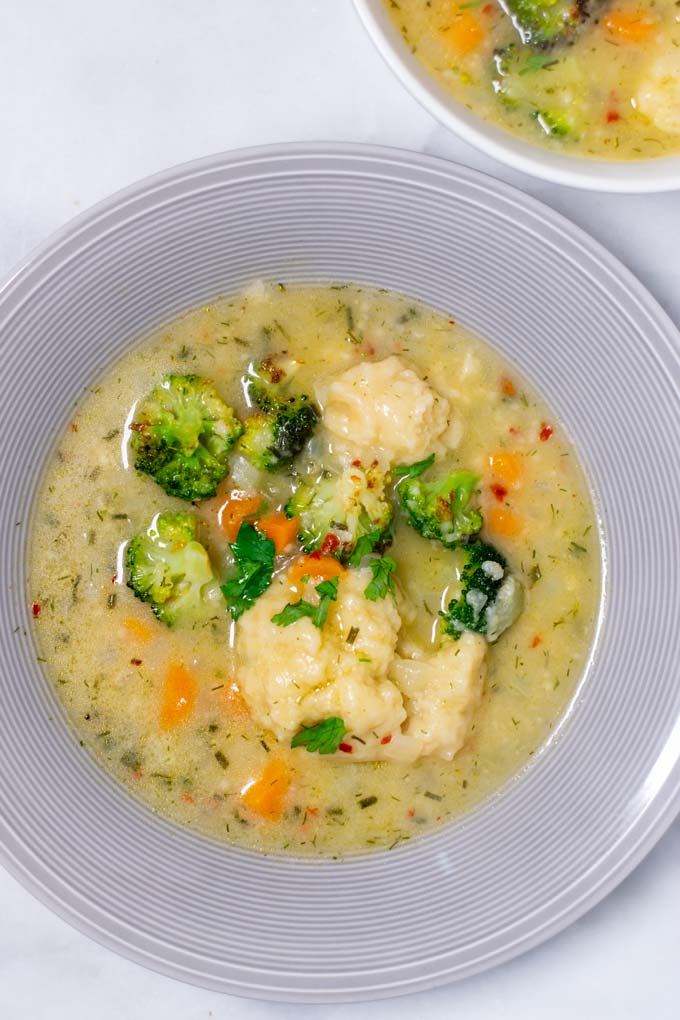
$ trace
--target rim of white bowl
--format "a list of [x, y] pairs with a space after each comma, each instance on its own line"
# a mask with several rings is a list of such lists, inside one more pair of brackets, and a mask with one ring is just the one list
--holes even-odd
[[384, 0], [353, 0], [358, 15], [378, 51], [390, 69], [416, 100], [444, 126], [467, 142], [505, 165], [547, 181], [576, 188], [614, 193], [653, 193], [680, 190], [680, 154], [664, 156], [657, 159], [620, 161], [588, 159], [582, 157], [564, 155], [530, 143], [484, 120], [455, 100], [424, 67], [409, 50], [389, 15]]
[[[353, 1001], [399, 995], [448, 983], [510, 959], [547, 939], [586, 912], [622, 880], [655, 844], [680, 809], [680, 695], [675, 678], [680, 636], [666, 629], [680, 604], [680, 593], [655, 594], [680, 546], [673, 518], [661, 515], [643, 553], [652, 616], [620, 582], [640, 550], [611, 540], [648, 518], [648, 499], [606, 473], [613, 437], [600, 444], [597, 426], [589, 446], [577, 443], [602, 504], [607, 543], [619, 583], [608, 591], [607, 640], [599, 641], [597, 684], [583, 682], [558, 740], [498, 796], [437, 833], [393, 850], [338, 862], [271, 858], [216, 844], [153, 815], [81, 752], [31, 651], [12, 628], [21, 606], [24, 625], [30, 627], [27, 599], [16, 582], [23, 579], [25, 544], [20, 528], [6, 527], [0, 537], [9, 583], [0, 593], [11, 612], [0, 614], [5, 712], [0, 721], [0, 859], [19, 881], [63, 918], [102, 944], [161, 973], [212, 989], [258, 998], [305, 1002]], [[30, 322], [48, 331], [57, 373], [64, 360], [52, 342], [60, 325], [69, 332], [76, 324], [42, 319], [45, 299], [70, 300], [68, 281], [75, 292], [98, 259], [104, 262], [107, 299], [113, 308], [134, 300], [114, 277], [128, 242], [135, 273], [149, 259], [139, 237], [152, 236], [162, 261], [168, 236], [177, 237], [176, 259], [186, 265], [186, 233], [209, 244], [202, 230], [220, 200], [232, 218], [245, 208], [250, 231], [262, 202], [282, 213], [285, 230], [274, 237], [269, 219], [261, 234], [278, 280], [282, 264], [292, 266], [292, 283], [327, 277], [309, 270], [334, 223], [340, 240], [331, 242], [332, 264], [355, 258], [357, 225], [367, 218], [370, 241], [381, 244], [378, 269], [363, 282], [377, 285], [387, 272], [413, 278], [393, 233], [418, 253], [424, 216], [441, 243], [417, 287], [428, 289], [431, 272], [460, 273], [441, 253], [448, 233], [441, 234], [446, 205], [456, 221], [455, 251], [465, 235], [486, 249], [511, 229], [522, 250], [514, 281], [527, 279], [525, 300], [547, 261], [591, 293], [590, 303], [573, 300], [555, 321], [589, 326], [588, 344], [609, 334], [619, 343], [617, 360], [603, 349], [599, 363], [624, 400], [616, 441], [672, 468], [660, 504], [674, 513], [680, 498], [680, 425], [676, 411], [680, 386], [680, 336], [669, 318], [635, 277], [588, 235], [541, 203], [481, 173], [432, 157], [379, 147], [322, 143], [273, 146], [221, 154], [176, 167], [136, 183], [81, 214], [40, 246], [0, 289], [0, 347], [9, 373], [23, 381]], [[593, 715], [602, 720], [604, 668], [614, 626], [629, 633], [642, 613], [663, 636], [663, 655], [653, 647], [642, 693], [639, 689], [640, 650], [628, 646], [615, 677], [617, 704], [605, 703], [605, 713], [618, 712], [617, 725], [603, 735], [615, 741], [634, 732], [635, 748], [599, 763], [597, 789], [574, 793], [562, 773], [577, 781], [593, 750]], [[520, 902], [497, 901], [486, 887], [481, 903], [456, 872], [464, 859], [466, 883], [477, 867], [476, 854], [502, 837], [502, 866], [511, 828], [517, 838], [516, 808], [527, 797], [532, 806], [519, 825], [527, 856], [511, 858], [518, 877], [528, 865], [541, 871], [524, 877]], [[29, 505], [36, 483], [21, 478], [22, 462], [35, 440], [23, 432], [25, 447], [0, 449], [7, 475], [6, 522]], [[101, 328], [103, 352], [80, 345], [91, 364], [73, 358], [66, 372], [88, 378], [141, 333], [121, 339], [108, 319], [101, 327], [86, 317], [87, 330]], [[212, 880], [233, 897], [254, 895], [275, 927], [226, 909], [202, 888]], [[21, 404], [21, 384], [0, 410], [0, 427], [42, 428]], [[564, 854], [574, 826], [591, 839], [586, 860], [569, 853], [569, 876], [554, 877], [554, 855]], [[656, 399], [636, 438], [627, 389], [654, 392]], [[298, 915], [301, 893], [307, 902], [332, 904], [333, 931]], [[607, 390], [577, 400], [599, 426]], [[290, 237], [306, 205], [308, 210], [298, 241], [310, 238], [307, 269]], [[536, 792], [557, 796], [561, 810], [536, 818]], [[471, 906], [485, 913], [477, 928], [453, 930]], [[176, 889], [175, 854], [187, 865], [189, 889]], [[625, 359], [638, 358], [641, 345], [649, 356], [631, 380]], [[591, 427], [564, 413], [564, 422], [591, 437]], [[422, 884], [423, 867], [440, 876], [435, 890]], [[30, 747], [26, 720], [40, 729], [41, 742]], [[500, 291], [503, 331], [513, 329]], [[17, 797], [22, 782], [35, 791], [32, 801]], [[493, 300], [493, 275], [484, 290], [484, 306]], [[547, 352], [563, 366], [564, 354], [553, 344]], [[462, 898], [451, 911], [449, 883]], [[561, 807], [572, 800], [567, 833]], [[523, 300], [517, 313], [523, 334], [526, 316]], [[49, 790], [28, 782], [37, 772]], [[340, 268], [329, 277], [353, 278]], [[164, 321], [177, 313], [163, 305]], [[630, 702], [647, 716], [630, 714]], [[638, 786], [628, 788], [631, 768]], [[43, 410], [56, 425], [59, 414]], [[129, 853], [121, 860], [117, 840]], [[60, 412], [65, 424], [71, 401]]]

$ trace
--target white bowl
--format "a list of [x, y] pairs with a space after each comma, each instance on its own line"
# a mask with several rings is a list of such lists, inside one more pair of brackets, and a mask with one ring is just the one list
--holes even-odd
[[[0, 289], [0, 356], [5, 384], [0, 409], [0, 578], [0, 861], [53, 910], [102, 943], [167, 975], [215, 989], [266, 998], [311, 1002], [349, 1001], [411, 992], [470, 975], [535, 945], [582, 914], [625, 876], [667, 828], [680, 806], [680, 589], [673, 579], [680, 556], [680, 337], [670, 321], [628, 271], [569, 222], [508, 186], [442, 160], [366, 146], [297, 145], [219, 155], [167, 171], [131, 187], [75, 219], [35, 253]], [[73, 414], [73, 402], [139, 340], [186, 311], [258, 278], [295, 283], [350, 280], [400, 291], [450, 314], [486, 339], [539, 389], [580, 452], [596, 499], [604, 557], [604, 597], [590, 661], [566, 717], [513, 782], [464, 817], [410, 843], [340, 861], [262, 855], [213, 841], [161, 818], [114, 781], [79, 744], [39, 663], [26, 572], [27, 545], [41, 468]]]
[[355, 8], [378, 50], [388, 65], [415, 98], [446, 127], [466, 141], [501, 162], [518, 170], [559, 184], [592, 190], [623, 193], [642, 193], [680, 190], [680, 155], [637, 161], [597, 160], [559, 154], [525, 141], [482, 119], [451, 96], [412, 54], [389, 15], [384, 0], [354, 0]]

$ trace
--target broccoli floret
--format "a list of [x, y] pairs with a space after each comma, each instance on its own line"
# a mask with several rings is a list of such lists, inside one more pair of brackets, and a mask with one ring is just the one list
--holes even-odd
[[575, 29], [588, 19], [588, 0], [503, 0], [503, 4], [509, 13], [515, 26], [520, 34], [522, 41], [538, 48], [546, 48], [568, 40], [573, 34]]
[[494, 547], [482, 542], [474, 542], [464, 547], [465, 562], [461, 574], [462, 589], [460, 595], [449, 603], [446, 612], [441, 612], [444, 632], [458, 639], [463, 632], [473, 631], [484, 635], [489, 642], [495, 642], [505, 630], [513, 624], [522, 609], [523, 601], [523, 588], [517, 578], [508, 571], [506, 559]]
[[214, 496], [218, 485], [227, 473], [229, 452], [244, 429], [232, 409], [222, 401], [211, 382], [196, 375], [167, 375], [137, 406], [132, 427], [131, 445], [135, 453], [135, 468], [150, 475], [170, 495], [193, 501]]
[[138, 598], [149, 603], [156, 616], [169, 626], [203, 622], [211, 610], [212, 599], [219, 601], [219, 590], [206, 549], [196, 538], [196, 518], [187, 512], [156, 514], [147, 530], [134, 537], [128, 545], [126, 553], [127, 584]]
[[285, 372], [275, 365], [274, 359], [269, 359], [260, 365], [259, 370], [246, 380], [246, 390], [250, 401], [259, 410], [244, 421], [244, 432], [240, 444], [241, 451], [259, 470], [273, 472], [285, 469], [303, 448], [313, 432], [318, 420], [317, 410], [305, 394], [289, 395], [285, 392]]
[[366, 468], [356, 463], [337, 475], [324, 472], [315, 481], [302, 481], [285, 507], [288, 516], [300, 518], [300, 540], [306, 552], [321, 548], [343, 560], [348, 560], [362, 538], [366, 551], [381, 551], [392, 542], [391, 530], [392, 508], [385, 496], [385, 477], [374, 464]]
[[567, 110], [540, 110], [532, 113], [532, 116], [546, 134], [557, 137], [578, 139], [578, 135], [576, 131], [574, 119]]
[[494, 54], [494, 73], [493, 88], [499, 100], [509, 109], [517, 112], [534, 121], [544, 134], [573, 142], [578, 140], [587, 123], [587, 113], [579, 97], [584, 94], [583, 68], [573, 58], [569, 49], [558, 54], [543, 54], [512, 44]]
[[437, 540], [450, 548], [480, 531], [483, 523], [481, 512], [468, 506], [479, 477], [468, 471], [460, 470], [433, 481], [423, 481], [420, 476], [403, 478], [398, 487], [400, 503], [409, 524], [425, 538]]

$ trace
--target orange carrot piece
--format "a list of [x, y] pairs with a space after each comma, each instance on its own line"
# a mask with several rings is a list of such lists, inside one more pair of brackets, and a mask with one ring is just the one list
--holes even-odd
[[443, 36], [446, 42], [460, 55], [466, 55], [479, 47], [485, 36], [484, 30], [471, 10], [467, 9], [462, 10], [458, 9], [452, 21], [443, 29]]
[[520, 517], [508, 509], [495, 507], [490, 510], [486, 516], [486, 524], [491, 531], [498, 535], [509, 538], [515, 538], [523, 531], [523, 523]]
[[516, 388], [514, 382], [507, 376], [503, 375], [500, 379], [500, 389], [502, 394], [507, 397], [512, 398], [516, 396]]
[[240, 719], [244, 720], [248, 718], [250, 714], [248, 706], [240, 691], [238, 686], [234, 681], [224, 688], [218, 691], [218, 698], [221, 705], [229, 716], [235, 719]]
[[234, 490], [220, 508], [218, 512], [218, 521], [229, 541], [235, 541], [240, 527], [245, 520], [254, 518], [263, 503], [263, 497], [256, 493], [239, 490]]
[[274, 543], [276, 554], [280, 554], [291, 544], [295, 541], [299, 530], [300, 523], [298, 518], [288, 518], [284, 513], [280, 512], [262, 516], [255, 521], [255, 527]]
[[606, 31], [615, 38], [622, 41], [633, 43], [640, 43], [646, 40], [651, 33], [657, 28], [657, 23], [644, 15], [638, 8], [634, 11], [622, 10], [613, 10], [604, 17], [602, 22]]
[[506, 486], [510, 488], [516, 488], [521, 484], [524, 468], [524, 462], [522, 456], [518, 453], [507, 451], [500, 451], [489, 456], [489, 463], [492, 477], [496, 480], [501, 482]]
[[311, 581], [318, 582], [341, 576], [345, 573], [345, 569], [339, 561], [331, 556], [311, 554], [301, 556], [294, 561], [288, 573], [288, 578], [291, 585], [299, 585], [303, 577], [308, 576]]
[[147, 642], [154, 636], [153, 631], [147, 624], [132, 617], [124, 619], [123, 624], [124, 628], [128, 631], [131, 637], [143, 642]]
[[251, 810], [265, 819], [275, 822], [279, 821], [282, 815], [284, 803], [290, 784], [290, 773], [284, 761], [274, 759], [267, 764], [259, 777], [245, 786], [241, 793], [243, 803]]
[[171, 664], [168, 668], [162, 694], [160, 721], [161, 729], [166, 730], [172, 729], [187, 719], [192, 712], [195, 704], [198, 689], [196, 682], [189, 671], [181, 664]]

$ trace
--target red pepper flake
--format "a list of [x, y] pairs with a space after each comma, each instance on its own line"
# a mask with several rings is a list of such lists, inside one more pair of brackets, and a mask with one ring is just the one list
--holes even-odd
[[324, 554], [332, 554], [340, 547], [340, 539], [332, 532], [326, 535], [322, 543], [320, 551]]
[[490, 486], [491, 491], [499, 502], [503, 502], [507, 495], [508, 491], [504, 486], [495, 483]]
[[456, 324], [456, 320], [452, 319], [449, 320], [449, 324], [454, 325]]
[[309, 554], [309, 558], [312, 559], [317, 560], [321, 559], [321, 552], [320, 550], [316, 550]]
[[539, 434], [539, 439], [544, 442], [548, 440], [552, 435], [554, 430], [552, 426], [544, 422], [541, 426]]
[[410, 809], [407, 813], [408, 817], [412, 817], [411, 818], [415, 816], [415, 809]]
[[359, 468], [361, 467], [361, 461], [360, 459], [356, 459], [352, 461], [352, 466]]
[[117, 583], [117, 574], [113, 574], [111, 578], [111, 583], [113, 584]]
[[376, 352], [374, 345], [372, 343], [366, 342], [362, 350], [362, 351], [366, 356], [373, 357]]
[[503, 395], [511, 398], [516, 396], [516, 388], [512, 380], [506, 376], [501, 376], [500, 383], [500, 390]]
[[542, 638], [538, 635], [535, 635], [531, 643], [531, 648], [535, 648], [539, 646], [542, 642]]
[[33, 618], [39, 617], [41, 612], [41, 605], [37, 602], [33, 602], [31, 609]]
[[339, 744], [339, 750], [345, 753], [353, 753], [353, 748], [351, 744], [345, 743], [344, 742]]
[[617, 111], [609, 110], [606, 115], [606, 123], [612, 123], [616, 122], [620, 120], [620, 115]]
[[194, 802], [194, 798], [190, 795], [186, 794], [182, 794], [181, 799], [184, 803], [193, 804]]
[[308, 814], [316, 817], [319, 813], [319, 808], [317, 807], [312, 807], [306, 806], [306, 810]]
[[493, 3], [486, 3], [482, 8], [482, 13], [489, 15], [493, 13], [496, 8]]
[[70, 425], [71, 431], [75, 433], [78, 432], [78, 424], [75, 422], [71, 422]]
[[513, 435], [518, 435], [520, 434], [520, 430], [513, 426], [508, 427], [508, 432]]
[[142, 665], [142, 660], [137, 658], [132, 658], [130, 661], [131, 665], [138, 666]]
[[392, 739], [392, 735], [387, 735], [382, 738], [381, 737], [380, 744], [382, 745], [386, 745], [390, 743]]
[[140, 770], [136, 770], [131, 773], [133, 779], [137, 780], [141, 779], [144, 773]]

